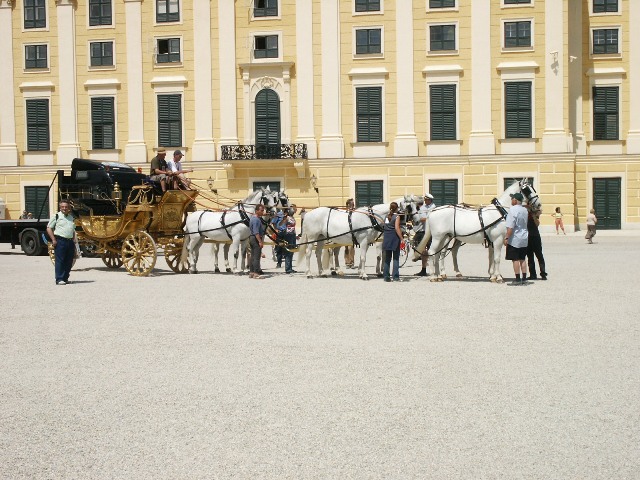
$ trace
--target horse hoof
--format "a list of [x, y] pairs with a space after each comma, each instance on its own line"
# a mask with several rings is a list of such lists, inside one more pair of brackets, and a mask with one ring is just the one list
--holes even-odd
[[328, 275], [323, 273], [324, 274], [320, 274], [319, 277], [322, 278], [328, 278]]
[[446, 277], [439, 277], [438, 280], [438, 282], [444, 282], [444, 281]]
[[447, 275], [445, 274], [441, 276], [440, 280], [442, 281], [446, 279], [447, 279]]
[[338, 274], [337, 275], [341, 277], [344, 277], [345, 273], [344, 275], [344, 272], [340, 271], [336, 273]]
[[196, 270], [189, 269], [189, 274], [198, 274], [198, 271]]
[[504, 279], [500, 278], [499, 278], [495, 280], [495, 283], [501, 284], [504, 283]]
[[383, 278], [384, 275], [381, 273], [377, 273], [379, 274], [376, 274], [378, 278]]
[[228, 273], [232, 273], [232, 269], [230, 268], [226, 268], [226, 272]]
[[216, 273], [220, 273], [220, 270], [217, 266], [214, 271]]
[[434, 283], [439, 281], [438, 278], [430, 278], [429, 280], [430, 282], [434, 282]]
[[333, 276], [337, 276], [338, 275], [336, 271], [331, 271], [331, 275]]
[[457, 273], [459, 274], [456, 274], [456, 278], [463, 278], [463, 275], [461, 273]]

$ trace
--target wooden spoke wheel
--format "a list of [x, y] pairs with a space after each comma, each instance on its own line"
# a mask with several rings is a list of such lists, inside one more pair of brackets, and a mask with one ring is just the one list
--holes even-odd
[[127, 236], [124, 241], [122, 247], [122, 260], [126, 269], [134, 276], [145, 276], [149, 275], [155, 265], [157, 257], [156, 248], [156, 244], [152, 237], [145, 231], [137, 231]]
[[181, 263], [181, 257], [183, 245], [183, 239], [175, 239], [166, 245], [164, 251], [165, 259], [168, 266], [176, 273], [181, 273], [179, 274], [187, 273], [190, 266], [188, 262], [185, 264]]
[[107, 267], [111, 269], [115, 269], [120, 268], [123, 264], [123, 262], [120, 254], [109, 250], [105, 250], [101, 257], [103, 262]]
[[[55, 267], [55, 249], [51, 241], [47, 245], [48, 253], [51, 262]], [[72, 266], [74, 266], [76, 262], [77, 258], [75, 255], [72, 262]]]

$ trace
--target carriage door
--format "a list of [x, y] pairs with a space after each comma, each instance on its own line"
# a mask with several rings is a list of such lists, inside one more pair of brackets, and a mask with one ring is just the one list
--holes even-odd
[[597, 229], [621, 229], [621, 178], [593, 178], [593, 207], [596, 212], [596, 216], [598, 220]]
[[429, 180], [429, 193], [434, 197], [433, 201], [436, 207], [444, 205], [454, 205], [458, 203], [458, 179], [447, 179], [443, 180]]
[[280, 101], [276, 92], [270, 89], [263, 89], [257, 95], [255, 101], [256, 158], [261, 159], [280, 158], [280, 131], [281, 127], [280, 116]]

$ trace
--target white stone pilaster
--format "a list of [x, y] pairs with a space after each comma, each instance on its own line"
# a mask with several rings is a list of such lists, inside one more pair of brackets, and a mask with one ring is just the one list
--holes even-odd
[[211, 21], [210, 0], [193, 0], [194, 18], [193, 30], [194, 34], [194, 83], [195, 105], [195, 138], [192, 148], [191, 161], [211, 161], [216, 159], [215, 145], [213, 138], [213, 121], [212, 112], [213, 108], [212, 95], [212, 72]]
[[633, 27], [628, 30], [629, 40], [629, 74], [628, 76], [630, 96], [629, 101], [629, 113], [630, 117], [629, 126], [629, 131], [627, 135], [627, 154], [640, 154], [640, 2], [636, 1], [624, 2], [624, 8], [629, 8], [629, 25]]
[[144, 99], [143, 90], [142, 25], [141, 0], [124, 0], [125, 6], [126, 36], [127, 80], [128, 104], [128, 140], [125, 150], [125, 159], [126, 163], [142, 162], [147, 160], [147, 149], [144, 138]]
[[568, 41], [569, 47], [568, 51], [569, 57], [569, 62], [568, 66], [569, 74], [569, 123], [573, 146], [572, 151], [579, 155], [586, 155], [587, 151], [586, 136], [585, 138], [583, 115], [583, 97], [582, 93], [584, 78], [583, 66], [582, 23], [583, 13], [582, 0], [569, 0], [568, 20], [567, 24], [569, 29]]
[[59, 131], [60, 139], [57, 149], [57, 165], [70, 165], [73, 159], [80, 156], [80, 146], [78, 142], [77, 111], [76, 51], [75, 44], [76, 40], [75, 31], [75, 19], [74, 15], [75, 1], [71, 0], [56, 0], [58, 42], [59, 84], [60, 118]]
[[7, 0], [0, 0], [0, 58], [4, 59], [0, 72], [0, 166], [17, 166], [19, 160], [16, 142], [15, 115], [13, 45], [12, 34], [12, 2]]
[[[219, 145], [238, 145], [237, 115], [237, 103], [236, 99], [237, 91], [236, 82], [237, 68], [236, 61], [235, 2], [227, 0], [218, 0], [218, 19], [219, 25], [218, 51], [220, 78], [219, 94], [220, 112], [220, 134]], [[251, 114], [245, 110], [244, 115]]]
[[295, 143], [306, 143], [309, 158], [317, 158], [317, 144], [314, 125], [314, 83], [313, 60], [313, 0], [296, 0], [296, 63], [297, 85], [297, 113], [298, 135]]
[[344, 158], [344, 141], [341, 130], [340, 73], [340, 45], [339, 0], [322, 0], [321, 5], [321, 54], [322, 61], [321, 66], [322, 74], [322, 135], [319, 148], [319, 157], [324, 158]]
[[418, 140], [415, 132], [414, 87], [413, 77], [414, 73], [414, 46], [413, 37], [414, 33], [413, 22], [413, 2], [406, 0], [398, 0], [396, 4], [396, 30], [397, 80], [396, 88], [397, 104], [397, 130], [394, 142], [394, 157], [418, 156]]
[[471, 5], [471, 49], [471, 77], [472, 83], [471, 92], [472, 122], [469, 143], [469, 154], [473, 155], [490, 154], [495, 154], [495, 139], [492, 127], [492, 92], [491, 88], [492, 76], [491, 39], [491, 0], [474, 0]]
[[564, 121], [566, 112], [565, 108], [564, 91], [566, 54], [564, 46], [564, 2], [546, 2], [544, 6], [545, 10], [545, 66], [544, 70], [545, 88], [545, 126], [542, 139], [542, 153], [565, 153], [572, 150], [565, 129]]

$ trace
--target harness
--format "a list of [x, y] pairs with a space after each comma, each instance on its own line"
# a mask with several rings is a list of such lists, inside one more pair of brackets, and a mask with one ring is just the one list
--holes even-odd
[[[236, 225], [242, 223], [249, 227], [249, 217], [245, 210], [244, 205], [239, 202], [238, 205], [238, 212], [240, 216], [240, 221], [235, 222], [228, 226]], [[225, 223], [225, 215], [229, 211], [225, 210], [222, 215], [220, 220], [222, 228], [224, 228], [225, 232], [230, 240], [233, 239], [228, 230], [228, 227]]]

